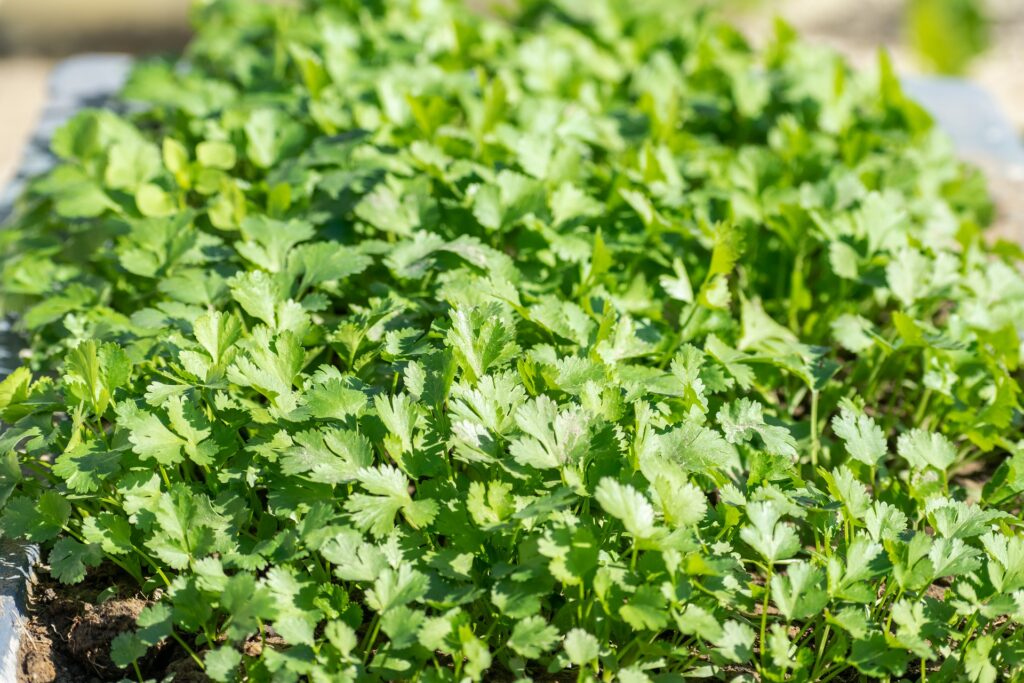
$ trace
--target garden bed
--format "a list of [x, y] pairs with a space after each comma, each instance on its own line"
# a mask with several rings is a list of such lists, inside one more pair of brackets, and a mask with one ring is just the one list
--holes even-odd
[[[992, 305], [983, 286], [1013, 270], [981, 270], [989, 253], [977, 231], [989, 215], [975, 176], [952, 161], [884, 71], [878, 91], [853, 91], [873, 117], [864, 137], [833, 144], [835, 120], [855, 120], [841, 106], [812, 134], [774, 106], [808, 115], [802, 90], [757, 90], [758, 70], [731, 70], [749, 57], [741, 46], [712, 42], [736, 87], [720, 93], [715, 69], [694, 80], [711, 90], [688, 114], [703, 135], [662, 144], [679, 132], [615, 88], [596, 88], [611, 115], [583, 123], [566, 110], [575, 147], [556, 152], [560, 139], [525, 147], [499, 125], [503, 99], [544, 87], [527, 58], [523, 88], [489, 85], [484, 109], [467, 108], [485, 163], [452, 164], [449, 155], [475, 155], [468, 131], [452, 133], [443, 98], [406, 101], [375, 82], [329, 74], [314, 55], [291, 43], [280, 59], [292, 59], [311, 100], [284, 113], [297, 82], [281, 65], [225, 61], [241, 83], [259, 71], [268, 87], [237, 110], [217, 68], [180, 103], [175, 84], [192, 76], [156, 65], [136, 83], [135, 94], [155, 104], [140, 127], [114, 117], [84, 116], [60, 139], [65, 175], [35, 188], [39, 206], [56, 211], [46, 247], [23, 217], [19, 237], [47, 260], [67, 249], [54, 302], [13, 264], [4, 273], [25, 287], [38, 368], [61, 363], [50, 339], [66, 343], [65, 406], [50, 397], [47, 377], [24, 372], [3, 398], [26, 440], [24, 457], [42, 476], [20, 480], [2, 519], [7, 534], [47, 543], [50, 550], [27, 607], [19, 677], [32, 681], [168, 675], [229, 680], [239, 671], [395, 678], [436, 669], [492, 680], [505, 675], [587, 679], [603, 670], [643, 682], [654, 669], [691, 675], [895, 676], [1012, 665], [1003, 645], [1005, 599], [953, 620], [944, 610], [954, 592], [985, 590], [972, 583], [984, 551], [998, 583], [1019, 483], [1006, 474], [1016, 402], [1017, 328], [946, 326], [959, 305], [977, 320]], [[867, 156], [862, 176], [827, 176], [828, 191], [794, 200], [789, 186], [758, 194], [799, 154], [810, 178], [841, 148], [841, 163]], [[367, 86], [385, 104], [376, 112], [353, 96], [353, 121], [393, 120], [380, 142], [319, 104], [333, 80]], [[109, 293], [88, 327], [77, 314], [94, 303], [78, 278], [153, 300], [142, 310]], [[65, 218], [87, 245], [104, 233], [118, 248], [84, 261], [62, 237]], [[975, 159], [969, 140], [995, 140], [993, 112], [976, 110], [964, 120], [989, 122], [983, 135], [951, 127], [964, 155]], [[1004, 472], [976, 506], [966, 471]], [[793, 77], [808, 67], [782, 32], [776, 54]], [[272, 29], [237, 34], [257, 42], [286, 25], [263, 7], [253, 15]], [[761, 199], [779, 201], [770, 236], [757, 234]], [[685, 181], [670, 158], [706, 145], [716, 153], [692, 158]], [[216, 108], [228, 105], [221, 132], [188, 119]], [[907, 147], [890, 189], [886, 141]], [[405, 34], [368, 32], [395, 41], [396, 73], [404, 79]], [[948, 277], [971, 269], [976, 279], [950, 302]], [[474, 87], [461, 67], [442, 85], [461, 97]], [[713, 220], [735, 187], [737, 225]], [[1018, 158], [982, 162], [1014, 182]], [[916, 349], [933, 349], [942, 373], [917, 364]], [[965, 390], [948, 388], [953, 367], [971, 379]], [[598, 82], [620, 78], [607, 63], [589, 76]], [[209, 32], [237, 20], [212, 10]], [[116, 155], [96, 143], [96, 131], [119, 142]], [[179, 266], [166, 290], [156, 286], [168, 264]], [[873, 623], [850, 606], [877, 602]], [[759, 238], [741, 267], [745, 230]], [[974, 336], [980, 361], [958, 353]], [[978, 258], [962, 265], [953, 238]], [[467, 227], [451, 234], [439, 211]], [[518, 292], [519, 268], [537, 281]], [[734, 160], [731, 134], [749, 144]], [[114, 474], [107, 497], [89, 497]], [[210, 40], [211, 63], [227, 55]], [[594, 169], [572, 164], [594, 152]], [[791, 657], [790, 638], [806, 645]]]

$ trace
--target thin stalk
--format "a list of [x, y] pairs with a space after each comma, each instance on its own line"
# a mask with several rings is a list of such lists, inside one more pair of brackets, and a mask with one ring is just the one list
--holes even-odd
[[812, 668], [812, 680], [818, 672], [818, 667], [823, 663], [822, 659], [825, 651], [828, 638], [830, 634], [830, 624], [826, 623], [819, 643], [814, 665]]
[[812, 390], [811, 405], [811, 436], [812, 440], [811, 451], [811, 465], [816, 468], [818, 464], [819, 441], [818, 424], [818, 414], [819, 392], [816, 390]]
[[913, 420], [914, 424], [920, 426], [927, 412], [928, 406], [933, 393], [931, 388], [926, 388], [921, 398]]
[[977, 621], [978, 613], [976, 612], [969, 618], [966, 634], [960, 644], [959, 649], [964, 652], [977, 626]]
[[201, 658], [197, 655], [191, 647], [187, 645], [183, 639], [178, 634], [172, 630], [170, 634], [195, 662], [199, 666], [201, 670], [205, 670], [205, 665]]
[[761, 671], [764, 672], [764, 665], [766, 645], [766, 632], [770, 591], [770, 585], [772, 580], [773, 570], [773, 565], [769, 564], [767, 568], [767, 576], [764, 587], [764, 594], [762, 602], [762, 610], [760, 628], [759, 657]]
[[820, 679], [819, 683], [826, 683], [836, 677], [840, 674], [849, 669], [849, 665], [838, 665], [835, 669], [834, 669], [826, 676]]
[[372, 651], [372, 648], [379, 634], [380, 628], [380, 622], [379, 615], [375, 615], [373, 622], [363, 649], [365, 650], [364, 655], [364, 665], [369, 663]]
[[168, 588], [171, 584], [171, 583], [160, 567], [145, 553], [143, 551], [133, 544], [131, 548], [148, 563], [158, 575]]

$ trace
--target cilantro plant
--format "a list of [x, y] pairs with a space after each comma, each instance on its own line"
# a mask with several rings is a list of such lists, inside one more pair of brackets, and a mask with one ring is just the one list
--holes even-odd
[[959, 163], [925, 112], [904, 96], [885, 56], [872, 74], [855, 73], [833, 54], [800, 43], [786, 25], [758, 52], [734, 30], [675, 0], [531, 0], [506, 19], [486, 18], [441, 0], [323, 0], [300, 7], [237, 1], [206, 2], [196, 8], [198, 34], [181, 61], [141, 63], [125, 87], [123, 113], [84, 111], [53, 137], [58, 166], [31, 184], [1, 240], [3, 300], [30, 340], [24, 365], [0, 384], [3, 534], [42, 544], [52, 575], [73, 584], [101, 565], [116, 565], [152, 599], [133, 630], [114, 641], [113, 660], [136, 674], [149, 647], [171, 640], [217, 681], [460, 680], [560, 679], [643, 681], [700, 677], [800, 681], [902, 678], [981, 682], [1024, 675], [1024, 543], [1019, 516], [1024, 470], [1020, 391], [1024, 302], [1021, 250], [984, 238], [992, 212], [979, 174]]

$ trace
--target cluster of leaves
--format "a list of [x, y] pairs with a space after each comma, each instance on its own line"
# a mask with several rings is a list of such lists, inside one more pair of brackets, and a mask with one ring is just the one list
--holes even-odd
[[884, 55], [873, 74], [856, 74], [832, 54], [801, 44], [784, 24], [763, 51], [753, 51], [736, 31], [675, 0], [533, 0], [508, 19], [483, 18], [442, 0], [320, 0], [301, 7], [223, 0], [197, 8], [198, 35], [181, 62], [141, 64], [123, 92], [132, 112], [83, 111], [52, 140], [60, 165], [31, 184], [1, 242], [3, 299], [31, 339], [25, 365], [0, 384], [2, 533], [44, 544], [52, 574], [75, 583], [102, 563], [114, 563], [154, 597], [135, 630], [116, 639], [113, 659], [128, 667], [154, 645], [173, 638], [215, 680], [464, 680], [561, 677], [635, 682], [701, 676], [797, 681], [909, 676], [981, 682], [1024, 672], [1024, 542], [1019, 517], [1024, 468], [1020, 391], [1024, 305], [1021, 250], [982, 240], [991, 211], [980, 176], [958, 163], [924, 111], [904, 96]]

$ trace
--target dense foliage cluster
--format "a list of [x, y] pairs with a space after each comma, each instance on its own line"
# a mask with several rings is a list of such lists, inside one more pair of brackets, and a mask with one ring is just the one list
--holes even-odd
[[884, 56], [874, 74], [858, 75], [832, 54], [801, 44], [784, 24], [761, 52], [734, 31], [675, 0], [533, 0], [510, 19], [484, 18], [441, 0], [322, 0], [303, 7], [216, 1], [197, 9], [198, 34], [181, 62], [141, 64], [125, 87], [123, 112], [83, 111], [52, 139], [58, 166], [31, 184], [1, 241], [3, 301], [31, 339], [25, 365], [1, 384], [3, 534], [42, 543], [53, 575], [73, 583], [104, 562], [116, 564], [153, 598], [134, 631], [115, 640], [113, 659], [129, 669], [153, 645], [172, 638], [216, 680], [681, 680], [683, 676], [798, 681], [898, 677], [991, 681], [1024, 668], [1024, 542], [1018, 517], [1024, 478], [1020, 392], [1024, 305], [1021, 251], [983, 238], [992, 213], [980, 176], [958, 163], [925, 112], [905, 97]]

